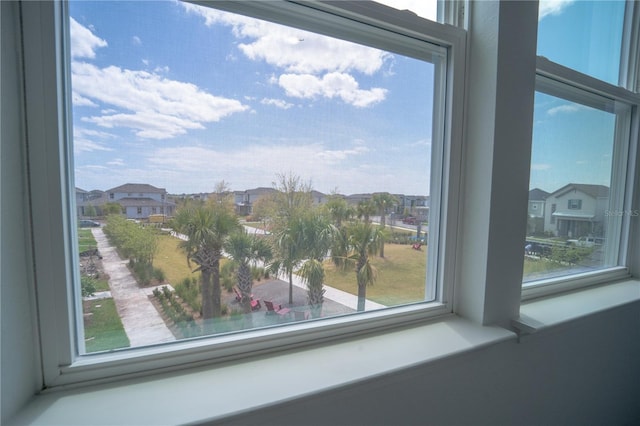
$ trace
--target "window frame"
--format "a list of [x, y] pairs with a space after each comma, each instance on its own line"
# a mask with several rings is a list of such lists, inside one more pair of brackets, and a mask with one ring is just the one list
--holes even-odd
[[345, 317], [329, 318], [321, 321], [269, 329], [250, 330], [241, 333], [114, 352], [80, 356], [76, 350], [82, 318], [81, 300], [75, 296], [74, 285], [80, 282], [74, 259], [79, 257], [73, 239], [76, 227], [73, 192], [73, 154], [69, 143], [63, 143], [71, 138], [71, 111], [66, 94], [70, 84], [70, 73], [61, 71], [69, 63], [68, 50], [69, 42], [67, 5], [63, 2], [22, 2], [21, 7], [23, 30], [25, 81], [25, 105], [29, 170], [29, 208], [31, 221], [36, 304], [43, 388], [117, 379], [161, 369], [165, 371], [235, 359], [334, 340], [416, 323], [451, 313], [456, 264], [457, 216], [448, 213], [457, 211], [461, 199], [460, 184], [462, 145], [462, 127], [453, 124], [463, 122], [463, 111], [466, 40], [466, 31], [400, 12], [393, 13], [386, 6], [357, 2], [309, 2], [285, 1], [277, 3], [256, 1], [238, 2], [215, 2], [216, 8], [244, 12], [260, 19], [293, 22], [309, 30], [323, 33], [329, 28], [333, 36], [346, 37], [353, 28], [346, 24], [352, 20], [369, 26], [366, 36], [385, 46], [386, 37], [401, 34], [415, 40], [439, 45], [447, 49], [446, 85], [437, 89], [445, 96], [442, 108], [436, 108], [445, 122], [442, 137], [445, 142], [432, 156], [440, 156], [442, 167], [434, 172], [441, 175], [440, 192], [432, 195], [431, 211], [439, 215], [438, 256], [429, 256], [437, 260], [437, 287], [440, 298], [438, 302], [407, 305]]
[[[634, 198], [635, 176], [638, 165], [638, 127], [640, 103], [640, 94], [626, 87], [616, 86], [556, 63], [538, 55], [536, 62], [536, 91], [543, 87], [543, 92], [561, 96], [572, 101], [598, 108], [599, 98], [622, 105], [623, 111], [616, 105], [616, 124], [609, 205], [624, 211], [632, 211], [632, 206], [638, 204], [638, 199]], [[638, 233], [634, 229], [630, 215], [622, 215], [618, 224], [609, 225], [608, 236], [613, 232], [620, 237], [617, 246], [608, 251], [609, 261], [613, 266], [594, 271], [523, 282], [522, 287], [522, 300], [526, 301], [559, 293], [624, 279], [632, 276], [631, 271], [635, 266], [629, 255], [633, 247], [632, 233]], [[628, 70], [621, 74], [627, 82], [635, 80], [635, 61], [625, 59], [627, 54], [633, 57], [633, 52], [622, 50], [621, 66], [630, 66]], [[629, 40], [631, 27], [625, 26], [623, 40]], [[627, 12], [638, 13], [638, 7], [627, 7]], [[637, 38], [637, 30], [633, 30]]]

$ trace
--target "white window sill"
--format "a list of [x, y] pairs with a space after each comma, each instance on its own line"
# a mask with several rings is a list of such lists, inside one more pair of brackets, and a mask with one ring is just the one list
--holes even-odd
[[640, 281], [631, 279], [605, 285], [593, 287], [558, 295], [530, 301], [522, 304], [520, 310], [520, 318], [512, 322], [513, 327], [522, 335], [534, 333], [550, 327], [557, 326], [591, 315], [602, 312], [640, 300]]
[[316, 393], [479, 348], [488, 345], [516, 338], [514, 333], [499, 327], [483, 327], [452, 315], [440, 321], [324, 345], [226, 364], [138, 378], [109, 384], [48, 393], [36, 396], [26, 408], [14, 418], [11, 424], [62, 424], [67, 425], [122, 424], [152, 425], [193, 423], [220, 419], [258, 408]]
[[[516, 339], [516, 334], [500, 327], [484, 327], [452, 315], [443, 319], [421, 325], [374, 334], [321, 346], [295, 350], [218, 365], [149, 376], [112, 383], [51, 392], [36, 396], [9, 424], [53, 425], [129, 424], [146, 425], [181, 424], [219, 420], [251, 410], [318, 393], [414, 366], [436, 361], [498, 343]], [[521, 335], [560, 325], [640, 300], [640, 281], [628, 280], [604, 286], [595, 287], [524, 303], [521, 308], [521, 319], [513, 322]]]

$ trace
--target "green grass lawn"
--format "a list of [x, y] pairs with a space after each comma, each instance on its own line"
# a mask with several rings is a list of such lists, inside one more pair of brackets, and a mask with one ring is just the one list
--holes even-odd
[[562, 265], [562, 264], [545, 259], [532, 259], [525, 257], [524, 262], [523, 277], [526, 281], [527, 278], [531, 279], [539, 276], [543, 276], [551, 272], [564, 269], [567, 269], [567, 266]]
[[113, 299], [100, 299], [102, 300], [87, 301], [83, 302], [84, 312], [93, 314], [85, 317], [85, 340], [86, 350], [88, 353], [108, 350], [120, 348], [129, 347], [130, 343], [124, 329], [120, 318], [117, 312]]
[[95, 249], [97, 246], [97, 244], [90, 229], [78, 229], [78, 237], [79, 253], [90, 249]]
[[[385, 246], [385, 258], [373, 257], [373, 264], [378, 270], [378, 278], [375, 284], [367, 288], [367, 299], [389, 306], [414, 302], [423, 301], [425, 296], [426, 258], [426, 247], [421, 251], [414, 250], [410, 245], [387, 244]], [[355, 268], [350, 268], [346, 271], [336, 270], [334, 265], [329, 262], [325, 264], [326, 277], [324, 282], [330, 286], [347, 292], [356, 295], [357, 291]]]
[[157, 240], [158, 244], [158, 250], [154, 258], [153, 264], [164, 271], [167, 282], [174, 285], [180, 282], [186, 277], [195, 277], [199, 279], [200, 273], [192, 273], [192, 269], [196, 269], [197, 265], [193, 263], [189, 266], [184, 252], [179, 246], [180, 240], [169, 235], [159, 235]]

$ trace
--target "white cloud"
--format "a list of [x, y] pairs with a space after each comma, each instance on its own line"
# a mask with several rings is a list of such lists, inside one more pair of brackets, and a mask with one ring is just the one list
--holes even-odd
[[244, 111], [249, 108], [237, 100], [214, 96], [202, 90], [193, 84], [171, 80], [150, 72], [128, 70], [113, 66], [102, 68], [83, 62], [73, 62], [72, 67], [72, 75], [75, 92], [81, 97], [105, 104], [110, 107], [128, 111], [91, 117], [84, 120], [106, 127], [126, 127], [134, 129], [137, 135], [142, 138], [165, 139], [184, 133], [189, 129], [203, 129], [205, 123], [216, 122], [225, 117], [235, 113]]
[[104, 140], [112, 138], [114, 136], [108, 133], [96, 131], [79, 127], [74, 127], [73, 132], [73, 140], [74, 152], [77, 154], [82, 152], [105, 151], [112, 151], [113, 149], [104, 145]]
[[95, 58], [95, 50], [100, 47], [104, 47], [108, 46], [106, 41], [96, 36], [87, 28], [78, 23], [76, 20], [71, 17], [70, 22], [71, 55], [74, 58]]
[[369, 75], [379, 71], [386, 59], [392, 57], [388, 53], [380, 50], [296, 29], [212, 9], [200, 7], [186, 3], [181, 3], [188, 12], [204, 17], [206, 25], [210, 26], [217, 23], [232, 26], [234, 34], [237, 38], [254, 40], [249, 42], [239, 44], [238, 48], [249, 58], [253, 60], [263, 60], [268, 63], [283, 69], [287, 72], [316, 74], [336, 71], [340, 72], [357, 71]]
[[285, 110], [290, 108], [294, 106], [294, 105], [283, 100], [279, 99], [268, 99], [266, 98], [261, 100], [261, 104], [274, 106], [278, 108], [285, 109]]
[[72, 95], [72, 102], [74, 106], [84, 106], [97, 107], [98, 105], [91, 101], [91, 100], [81, 96], [75, 92], [73, 92]]
[[539, 5], [539, 14], [538, 19], [541, 20], [547, 16], [555, 16], [559, 15], [576, 0], [540, 0]]
[[124, 160], [120, 158], [117, 158], [113, 160], [106, 163], [107, 165], [112, 166], [123, 166], [125, 165]]
[[[201, 188], [194, 191], [213, 187], [213, 183], [222, 179], [229, 180], [229, 176], [233, 176], [231, 183], [233, 189], [247, 189], [255, 186], [266, 185], [273, 180], [277, 173], [290, 172], [305, 179], [311, 179], [315, 188], [324, 191], [329, 191], [337, 186], [348, 191], [350, 187], [360, 187], [362, 182], [370, 182], [372, 173], [351, 160], [367, 151], [359, 146], [346, 150], [329, 150], [321, 144], [297, 144], [291, 143], [279, 145], [255, 145], [245, 146], [230, 152], [222, 152], [208, 147], [194, 146], [171, 147], [158, 149], [146, 160], [149, 167], [158, 177], [167, 172], [176, 176], [176, 180], [172, 183], [172, 187], [181, 188]], [[212, 170], [211, 173], [193, 173], [193, 170]], [[211, 168], [212, 163], [216, 165], [215, 169]]]
[[142, 45], [142, 43], [141, 39], [137, 36], [133, 36], [132, 39], [132, 44], [138, 46]]
[[[91, 122], [107, 128], [122, 127], [132, 128], [140, 138], [165, 139], [184, 133], [190, 129], [203, 129], [205, 123], [216, 122], [225, 117], [235, 113], [244, 111], [249, 108], [237, 100], [214, 96], [202, 90], [193, 84], [168, 79], [158, 74], [170, 72], [168, 66], [157, 67], [155, 72], [129, 70], [113, 66], [102, 68], [75, 59], [72, 63], [73, 101], [76, 106], [98, 106], [98, 101], [104, 106], [102, 115], [82, 118], [87, 122]], [[77, 58], [95, 58], [95, 48], [107, 46], [107, 42], [95, 36], [90, 30], [71, 18], [72, 55]], [[89, 150], [99, 148], [85, 141], [78, 145]], [[142, 63], [149, 64], [144, 58]], [[134, 35], [134, 44], [138, 38]]]
[[550, 108], [547, 112], [547, 114], [553, 116], [557, 114], [572, 113], [577, 112], [583, 108], [579, 105], [573, 104], [569, 104], [571, 105], [561, 105], [556, 107]]
[[296, 74], [285, 74], [279, 77], [279, 84], [286, 92], [288, 96], [303, 98], [315, 98], [319, 96], [327, 98], [339, 98], [349, 104], [359, 107], [367, 107], [382, 101], [386, 96], [387, 90], [380, 88], [373, 88], [369, 90], [361, 90], [357, 81], [350, 74], [337, 73], [336, 72], [326, 74], [321, 78], [307, 74], [302, 75]]
[[317, 158], [321, 159], [328, 163], [328, 165], [333, 165], [345, 160], [350, 157], [363, 154], [369, 151], [368, 147], [362, 146], [357, 146], [352, 149], [342, 150], [327, 150], [321, 151], [316, 154]]

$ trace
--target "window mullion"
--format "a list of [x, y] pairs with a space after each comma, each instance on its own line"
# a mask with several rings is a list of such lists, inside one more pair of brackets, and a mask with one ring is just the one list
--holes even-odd
[[639, 71], [640, 65], [640, 8], [636, 2], [627, 0], [625, 10], [624, 26], [622, 36], [622, 43], [620, 63], [620, 71], [619, 84], [633, 92], [637, 92], [640, 88], [640, 75]]

